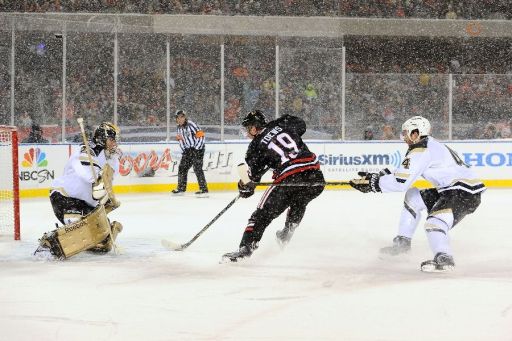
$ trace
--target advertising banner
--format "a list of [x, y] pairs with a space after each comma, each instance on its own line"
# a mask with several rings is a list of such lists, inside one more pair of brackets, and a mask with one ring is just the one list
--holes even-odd
[[[402, 163], [408, 146], [402, 141], [350, 142], [318, 141], [307, 141], [309, 148], [316, 153], [327, 181], [343, 181], [356, 177], [358, 171], [376, 172], [384, 168], [395, 169]], [[177, 182], [178, 167], [181, 157], [181, 151], [177, 143], [133, 143], [120, 145], [124, 153], [120, 160], [119, 175], [115, 180], [115, 185], [124, 192], [166, 191]], [[79, 147], [75, 144], [59, 144], [43, 145], [21, 144], [19, 150], [20, 187], [25, 196], [47, 195], [47, 191], [55, 177], [61, 175], [69, 155]], [[512, 187], [512, 140], [497, 140], [495, 141], [481, 141], [447, 142], [446, 144], [457, 153], [462, 161], [473, 168], [477, 174], [488, 186], [499, 187]], [[206, 145], [203, 167], [210, 189], [234, 189], [238, 178], [236, 166], [244, 160], [248, 141], [222, 143], [211, 142]], [[196, 183], [196, 179], [191, 168], [188, 180], [191, 184]], [[270, 172], [264, 176], [263, 181], [270, 181]]]

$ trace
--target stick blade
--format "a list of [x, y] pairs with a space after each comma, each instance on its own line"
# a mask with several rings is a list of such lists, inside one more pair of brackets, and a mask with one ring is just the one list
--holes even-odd
[[162, 246], [167, 249], [171, 251], [181, 251], [183, 250], [183, 246], [172, 241], [164, 239], [162, 239], [161, 242]]

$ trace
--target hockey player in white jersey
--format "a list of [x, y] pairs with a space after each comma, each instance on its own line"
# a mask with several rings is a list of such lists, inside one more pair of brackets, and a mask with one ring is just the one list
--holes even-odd
[[109, 122], [103, 122], [95, 129], [92, 140], [89, 144], [89, 149], [83, 143], [78, 150], [72, 154], [66, 164], [62, 175], [53, 181], [50, 191], [50, 199], [55, 216], [64, 225], [56, 230], [45, 234], [40, 240], [40, 246], [36, 252], [48, 250], [59, 259], [64, 259], [85, 250], [100, 252], [107, 252], [111, 250], [116, 236], [122, 229], [122, 225], [118, 222], [110, 222], [105, 215], [120, 205], [112, 192], [112, 179], [114, 174], [118, 172], [121, 152], [117, 144], [120, 132], [117, 126]]
[[[404, 160], [399, 168], [392, 172], [386, 169], [376, 173], [358, 172], [360, 178], [349, 181], [352, 187], [364, 193], [373, 192], [406, 192], [397, 235], [393, 240], [392, 246], [381, 249], [381, 252], [394, 255], [410, 251], [412, 237], [420, 220], [421, 212], [426, 210], [428, 214], [425, 225], [425, 229], [430, 247], [434, 255], [433, 259], [421, 263], [421, 270], [428, 272], [440, 272], [453, 269], [454, 265], [453, 255], [449, 241], [448, 232], [467, 215], [473, 213], [479, 205], [481, 200], [481, 193], [485, 190], [485, 186], [475, 175], [468, 165], [463, 162], [457, 153], [431, 136], [431, 126], [428, 120], [420, 116], [416, 116], [407, 120], [402, 126], [402, 138], [409, 146]], [[420, 191], [410, 186], [421, 176], [432, 183], [436, 187]]]

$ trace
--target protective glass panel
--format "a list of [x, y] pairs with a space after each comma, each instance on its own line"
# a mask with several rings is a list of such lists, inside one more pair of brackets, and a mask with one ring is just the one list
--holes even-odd
[[80, 117], [84, 118], [85, 129], [89, 133], [103, 121], [113, 121], [113, 95], [114, 91], [113, 72], [113, 64], [114, 34], [104, 33], [74, 32], [67, 35], [67, 46], [66, 109], [65, 113], [66, 141], [81, 142], [82, 138], [76, 118]]
[[51, 142], [60, 141], [60, 128], [62, 108], [62, 61], [63, 41], [52, 33], [37, 31], [17, 31], [15, 46], [16, 61], [15, 66], [16, 77], [15, 86], [15, 123], [19, 128], [19, 139], [23, 142], [29, 135], [33, 124], [39, 124], [43, 131], [43, 137]]
[[166, 41], [165, 36], [152, 34], [118, 34], [119, 47], [118, 106], [117, 105], [118, 123], [122, 129], [122, 141], [164, 141], [166, 137]]
[[485, 75], [453, 75], [453, 139], [489, 139], [512, 138], [512, 75], [506, 75], [489, 74]]
[[280, 92], [279, 115], [289, 114], [301, 117], [305, 120], [308, 127], [305, 137], [317, 139], [340, 139], [342, 124], [341, 117], [342, 109], [342, 57], [341, 40], [313, 39], [288, 39], [279, 41], [279, 82]]
[[11, 64], [10, 66], [11, 58], [11, 31], [0, 31], [0, 125], [9, 125], [11, 118], [11, 105], [10, 101], [11, 95], [11, 81], [10, 72]]
[[410, 117], [418, 115], [423, 116], [432, 123], [432, 135], [439, 139], [448, 139], [448, 76], [436, 74], [372, 74], [346, 73], [346, 140], [400, 140], [401, 124]]
[[185, 110], [189, 118], [199, 125], [205, 132], [206, 140], [219, 140], [221, 119], [220, 108], [220, 58], [220, 46], [219, 39], [215, 37], [187, 36], [183, 37], [170, 37], [170, 57], [171, 119], [171, 133], [174, 137], [174, 130], [176, 126], [174, 113], [178, 110]]
[[249, 111], [257, 109], [262, 110], [268, 119], [273, 119], [275, 115], [275, 39], [270, 37], [227, 37], [225, 43], [225, 102], [224, 119], [226, 127], [226, 138], [239, 138], [241, 118], [245, 116]]

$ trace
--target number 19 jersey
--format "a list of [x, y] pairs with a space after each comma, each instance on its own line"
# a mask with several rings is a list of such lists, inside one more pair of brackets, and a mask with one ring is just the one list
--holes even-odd
[[317, 156], [311, 152], [301, 138], [306, 130], [306, 124], [301, 118], [289, 115], [285, 115], [269, 123], [251, 142], [246, 153], [246, 162], [249, 167], [249, 175], [252, 181], [258, 182], [268, 169], [273, 169], [274, 173], [273, 177], [274, 183], [278, 183], [292, 175], [309, 170], [320, 169], [320, 165]]

